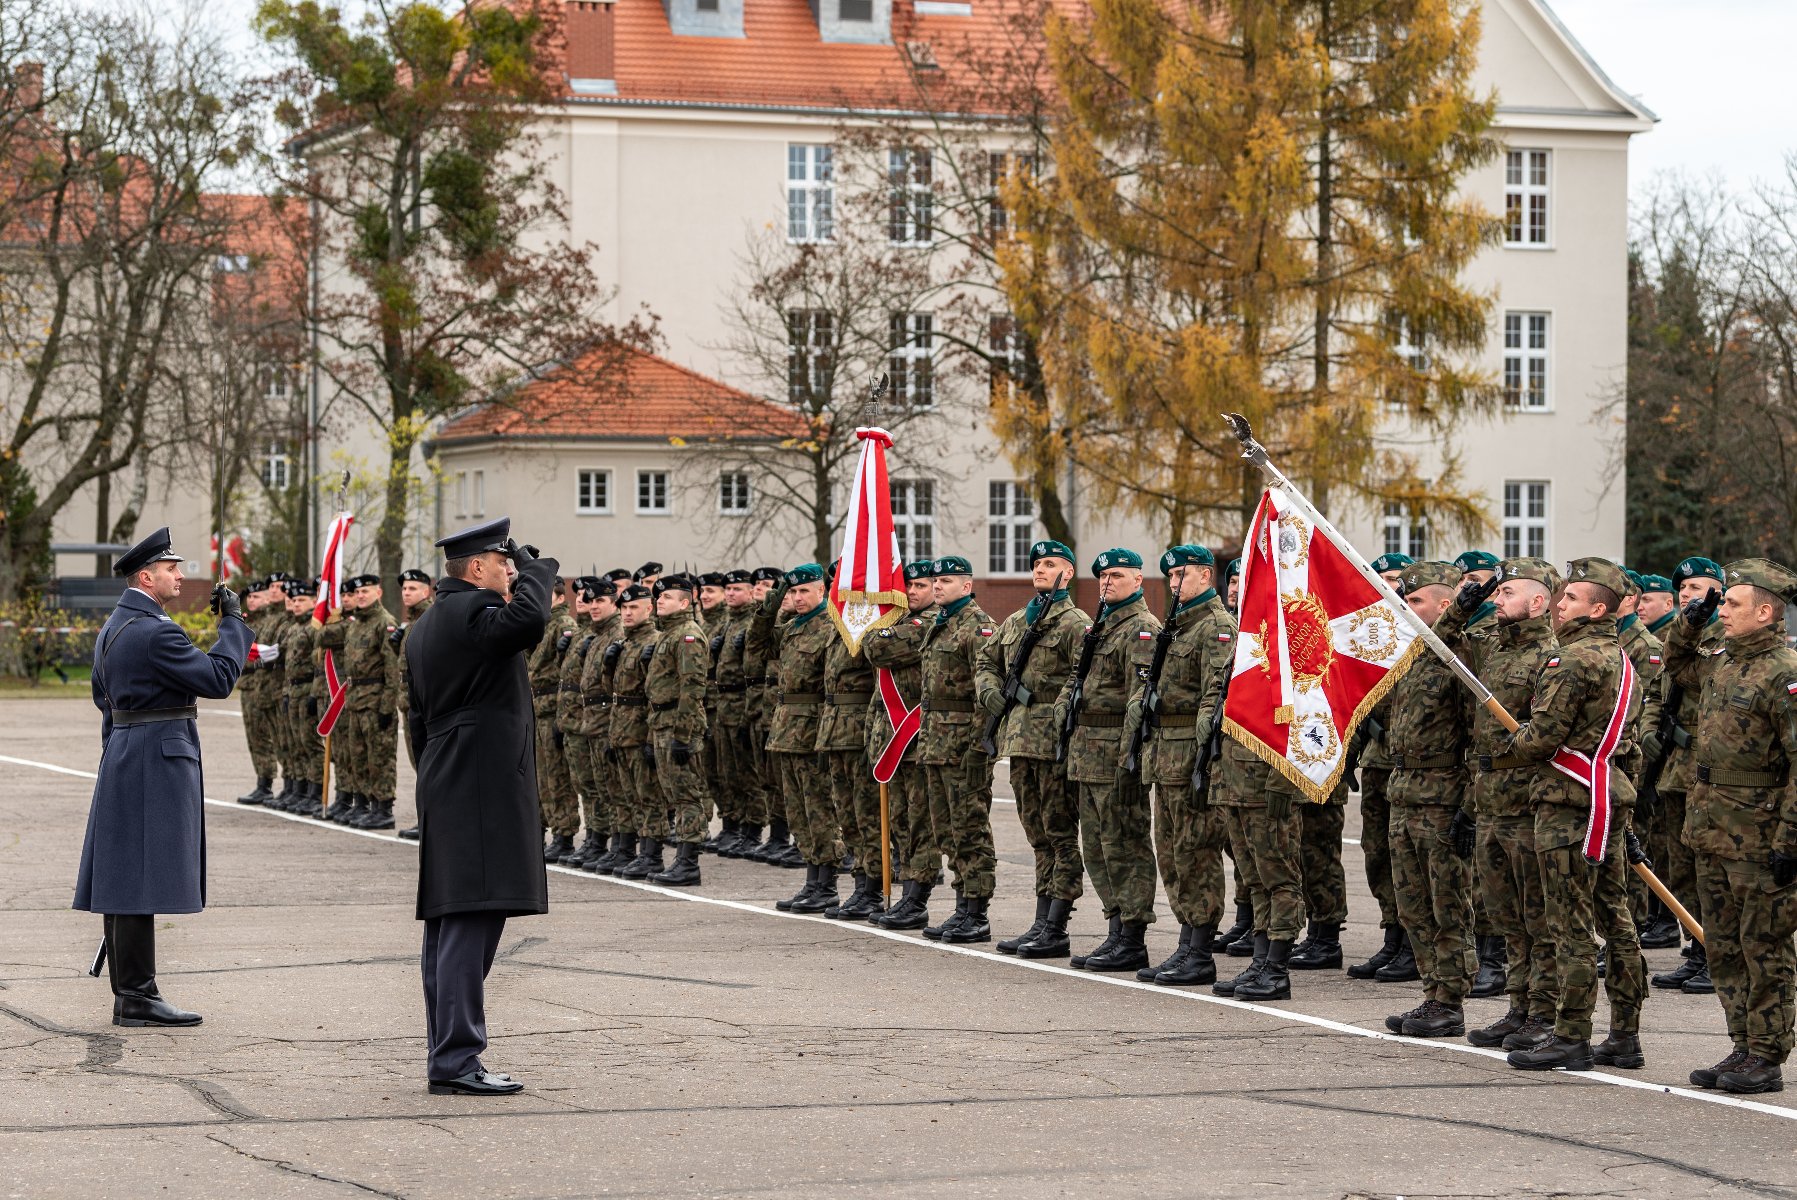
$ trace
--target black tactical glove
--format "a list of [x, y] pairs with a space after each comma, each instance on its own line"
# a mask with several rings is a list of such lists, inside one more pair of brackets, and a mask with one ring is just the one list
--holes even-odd
[[242, 617], [241, 600], [237, 593], [221, 584], [212, 589], [209, 607], [213, 615], [220, 617]]
[[1647, 855], [1639, 839], [1633, 829], [1624, 830], [1624, 838], [1626, 859], [1631, 864], [1637, 864], [1644, 865], [1650, 872], [1653, 868], [1653, 864]]
[[388, 634], [388, 642], [397, 652], [402, 646], [408, 623], [401, 623], [392, 628]]
[[690, 761], [692, 756], [691, 749], [686, 742], [679, 740], [671, 740], [670, 745], [670, 754], [673, 765], [680, 767], [686, 766]]
[[1718, 589], [1710, 588], [1703, 597], [1692, 601], [1684, 607], [1682, 614], [1686, 624], [1700, 628], [1712, 618], [1720, 604], [1722, 594]]
[[319, 710], [318, 701], [315, 696], [308, 696], [305, 701], [306, 711], [309, 717], [316, 718]]
[[1475, 843], [1476, 819], [1472, 813], [1465, 809], [1457, 809], [1450, 823], [1449, 836], [1454, 854], [1465, 862], [1473, 857]]
[[1769, 863], [1775, 885], [1780, 888], [1788, 887], [1793, 881], [1797, 881], [1797, 856], [1791, 856], [1775, 850], [1770, 854]]
[[1638, 828], [1649, 828], [1656, 814], [1659, 806], [1657, 786], [1639, 791], [1633, 813], [1632, 824]]
[[565, 744], [565, 734], [561, 729], [557, 728], [552, 731], [553, 746], [559, 751], [563, 749]]
[[1290, 817], [1292, 800], [1288, 792], [1269, 792], [1266, 797], [1266, 812], [1269, 819], [1276, 821], [1284, 821]]
[[556, 652], [558, 655], [563, 654], [571, 643], [574, 635], [573, 631], [569, 630], [562, 633], [558, 638], [556, 645]]
[[1457, 609], [1464, 615], [1469, 617], [1475, 613], [1497, 589], [1499, 582], [1495, 576], [1481, 583], [1469, 580], [1461, 586], [1455, 594], [1454, 603]]
[[1343, 778], [1349, 789], [1355, 792], [1360, 792], [1359, 769], [1359, 764], [1356, 762], [1349, 765], [1344, 772]]
[[395, 717], [394, 713], [390, 711], [382, 711], [377, 719], [378, 728], [383, 732], [392, 728]]
[[641, 751], [644, 761], [651, 765], [655, 764], [655, 754], [653, 744], [646, 741], [641, 747]]

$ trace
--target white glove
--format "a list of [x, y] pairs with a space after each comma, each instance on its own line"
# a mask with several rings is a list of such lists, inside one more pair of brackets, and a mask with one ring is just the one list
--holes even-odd
[[271, 662], [277, 660], [280, 652], [279, 644], [269, 644], [257, 643], [254, 645], [258, 662]]

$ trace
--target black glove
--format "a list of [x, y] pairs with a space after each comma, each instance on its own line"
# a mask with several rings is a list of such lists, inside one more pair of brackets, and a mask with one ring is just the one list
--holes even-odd
[[1687, 624], [1700, 628], [1708, 622], [1715, 613], [1721, 601], [1721, 592], [1711, 587], [1703, 597], [1692, 601], [1684, 607], [1682, 615]]
[[646, 741], [641, 748], [643, 760], [653, 766], [655, 761], [655, 756], [653, 744]]
[[319, 708], [317, 697], [309, 696], [306, 699], [306, 710], [309, 717], [316, 718], [318, 714]]
[[389, 711], [382, 711], [377, 719], [378, 728], [383, 732], [392, 728], [395, 717], [393, 712]]
[[1495, 576], [1483, 582], [1468, 581], [1459, 588], [1454, 599], [1455, 606], [1461, 613], [1469, 617], [1476, 612], [1497, 589], [1499, 582]]
[[402, 646], [408, 623], [400, 623], [388, 632], [388, 642], [397, 652]]
[[557, 728], [552, 731], [552, 736], [553, 744], [556, 750], [563, 750], [565, 743], [565, 735], [563, 731]]
[[574, 635], [573, 631], [564, 631], [558, 638], [556, 645], [556, 651], [558, 655], [563, 654], [571, 643]]
[[1771, 854], [1769, 861], [1775, 885], [1780, 888], [1788, 887], [1793, 881], [1797, 881], [1797, 856], [1791, 856], [1775, 850]]
[[670, 745], [670, 754], [673, 765], [677, 766], [686, 766], [690, 761], [692, 756], [691, 749], [686, 742], [679, 740], [671, 740]]
[[1449, 836], [1454, 854], [1465, 862], [1473, 857], [1475, 843], [1476, 819], [1472, 813], [1465, 809], [1457, 809], [1450, 823]]
[[212, 589], [209, 607], [213, 615], [220, 617], [235, 617], [242, 619], [241, 600], [237, 593], [221, 584]]
[[1627, 861], [1631, 864], [1637, 864], [1644, 865], [1650, 872], [1653, 868], [1653, 864], [1647, 855], [1639, 839], [1633, 829], [1624, 830], [1625, 853]]
[[1639, 791], [1633, 813], [1632, 822], [1635, 827], [1645, 829], [1650, 826], [1658, 810], [1659, 801], [1657, 786]]
[[1342, 778], [1350, 790], [1359, 792], [1360, 788], [1359, 773], [1359, 765], [1357, 762], [1347, 767]]

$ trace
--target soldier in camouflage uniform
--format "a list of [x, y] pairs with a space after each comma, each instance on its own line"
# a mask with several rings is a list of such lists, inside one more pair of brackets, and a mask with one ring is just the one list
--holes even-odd
[[[852, 654], [841, 636], [832, 639], [826, 658], [823, 707], [820, 712], [816, 749], [827, 761], [836, 821], [848, 853], [853, 857], [854, 890], [843, 904], [824, 910], [829, 919], [862, 920], [884, 912], [879, 788], [867, 752], [869, 705], [875, 698], [875, 672], [865, 652]], [[838, 568], [839, 564], [832, 566], [831, 583]]]
[[653, 587], [658, 637], [645, 679], [645, 693], [649, 700], [649, 728], [654, 748], [655, 770], [665, 807], [670, 813], [676, 856], [667, 870], [649, 875], [649, 881], [666, 886], [694, 886], [700, 883], [699, 851], [711, 821], [711, 803], [701, 752], [707, 735], [705, 699], [710, 680], [711, 656], [708, 639], [697, 619], [697, 582], [683, 573], [662, 576]]
[[[1636, 611], [1641, 592], [1641, 575], [1624, 567], [1622, 572], [1629, 590], [1621, 597], [1618, 618], [1618, 645], [1631, 662], [1643, 697], [1639, 726], [1630, 733], [1635, 745], [1627, 759], [1619, 763], [1633, 782], [1641, 779], [1644, 760], [1638, 740], [1657, 710], [1658, 680], [1663, 664], [1662, 646], [1656, 637], [1646, 631]], [[1628, 910], [1627, 928], [1638, 938], [1647, 925], [1650, 893], [1643, 878], [1631, 868], [1625, 855], [1604, 860], [1596, 888], [1595, 903], [1600, 912], [1599, 927], [1623, 928], [1620, 910]], [[1651, 813], [1638, 814], [1631, 809], [1629, 826], [1641, 842]], [[1600, 951], [1599, 963], [1600, 977], [1605, 977], [1605, 965], [1613, 952], [1607, 941]], [[1642, 987], [1646, 986], [1645, 960], [1640, 961]], [[1619, 981], [1611, 980], [1605, 987], [1612, 991]], [[1625, 978], [1620, 984], [1626, 990], [1630, 985]], [[1612, 915], [1606, 918], [1600, 915], [1607, 909]]]
[[290, 771], [300, 781], [285, 810], [302, 815], [318, 817], [323, 813], [323, 742], [316, 732], [323, 680], [315, 659], [317, 632], [311, 617], [316, 603], [316, 585], [306, 581], [292, 581], [288, 586], [288, 609], [290, 616], [282, 646], [282, 660], [287, 664], [284, 674], [284, 704], [289, 760], [294, 764]]
[[1303, 802], [1293, 785], [1281, 778], [1270, 781], [1270, 787], [1294, 787], [1293, 797], [1298, 802], [1301, 822], [1300, 849], [1305, 902], [1310, 921], [1305, 938], [1294, 947], [1286, 965], [1295, 970], [1333, 969], [1342, 966], [1343, 954], [1339, 936], [1347, 916], [1347, 886], [1342, 856], [1348, 788], [1345, 778], [1339, 781], [1323, 804]]
[[[1456, 1037], [1464, 1035], [1464, 1000], [1470, 991], [1477, 962], [1473, 947], [1472, 860], [1476, 827], [1464, 757], [1471, 724], [1466, 690], [1443, 660], [1424, 651], [1395, 683], [1378, 707], [1392, 761], [1390, 832], [1395, 893], [1402, 927], [1407, 930], [1423, 988], [1423, 1002], [1412, 1010], [1385, 1018], [1388, 1029], [1413, 1037]], [[1425, 624], [1433, 626], [1452, 602], [1463, 573], [1450, 563], [1420, 562], [1404, 568], [1399, 589], [1407, 605]]]
[[[360, 730], [350, 721], [340, 718], [335, 726], [329, 746], [331, 756], [329, 765], [335, 782], [335, 796], [323, 815], [325, 819], [337, 823], [360, 818], [362, 783], [359, 776], [359, 769], [365, 757], [360, 742]], [[329, 701], [329, 681], [324, 670], [324, 656], [327, 651], [334, 657], [340, 681], [348, 686], [349, 680], [343, 660], [345, 639], [350, 627], [346, 619], [351, 605], [350, 597], [358, 577], [345, 577], [339, 585], [339, 607], [330, 614], [326, 623], [313, 625], [313, 653], [320, 690], [321, 706]]]
[[699, 592], [694, 616], [705, 633], [710, 660], [704, 704], [707, 731], [701, 750], [702, 774], [706, 782], [707, 793], [725, 823], [716, 836], [708, 831], [700, 846], [703, 851], [715, 853], [722, 834], [733, 825], [723, 768], [724, 763], [717, 744], [720, 727], [717, 714], [720, 698], [717, 681], [717, 673], [730, 611], [724, 602], [726, 575], [722, 572], [706, 572], [697, 577]]
[[[1722, 572], [1726, 593], [1693, 601], [1668, 633], [1667, 671], [1700, 698], [1691, 744], [1698, 750], [1682, 836], [1695, 855], [1709, 966], [1734, 1049], [1715, 1066], [1690, 1073], [1693, 1085], [1744, 1094], [1782, 1091], [1782, 1067], [1794, 1045], [1793, 993], [1797, 986], [1797, 795], [1792, 789], [1791, 766], [1797, 759], [1797, 656], [1783, 638], [1786, 606], [1797, 594], [1797, 574], [1767, 559], [1732, 561]], [[1721, 649], [1704, 646], [1704, 628], [1712, 610], [1719, 610], [1724, 639]]]
[[[1557, 1013], [1552, 1035], [1536, 1047], [1511, 1051], [1507, 1062], [1518, 1069], [1590, 1070], [1594, 1060], [1620, 1066], [1640, 1066], [1639, 1043], [1634, 1035], [1641, 997], [1628, 979], [1641, 956], [1632, 930], [1603, 927], [1607, 913], [1596, 908], [1595, 897], [1599, 868], [1587, 861], [1584, 842], [1596, 807], [1591, 787], [1564, 774], [1551, 761], [1562, 747], [1594, 759], [1627, 759], [1641, 702], [1638, 683], [1623, 691], [1625, 658], [1617, 644], [1614, 610], [1628, 584], [1619, 567], [1605, 559], [1586, 558], [1569, 563], [1567, 584], [1556, 606], [1559, 649], [1537, 670], [1529, 719], [1509, 738], [1501, 753], [1532, 765], [1531, 794], [1547, 936], [1556, 956]], [[1595, 928], [1617, 947], [1610, 991], [1612, 1006], [1611, 1036], [1594, 1050], [1590, 1043], [1597, 979]], [[1621, 855], [1634, 788], [1620, 762], [1602, 772], [1610, 781], [1606, 801], [1614, 812], [1603, 854]]]
[[1091, 569], [1098, 578], [1100, 603], [1095, 623], [1082, 637], [1080, 656], [1085, 660], [1088, 641], [1092, 648], [1085, 678], [1080, 680], [1078, 664], [1066, 679], [1055, 704], [1055, 728], [1064, 730], [1070, 717], [1075, 726], [1065, 748], [1069, 781], [1078, 786], [1083, 857], [1108, 923], [1107, 936], [1090, 954], [1071, 957], [1070, 965], [1098, 971], [1134, 971], [1148, 964], [1145, 940], [1146, 926], [1153, 921], [1156, 878], [1148, 791], [1138, 777], [1122, 769], [1122, 737], [1130, 695], [1149, 669], [1160, 622], [1149, 612], [1142, 594], [1142, 558], [1127, 548], [1115, 548], [1096, 556]]
[[1305, 921], [1300, 842], [1301, 817], [1294, 804], [1295, 788], [1274, 784], [1277, 772], [1233, 736], [1226, 736], [1210, 803], [1223, 809], [1232, 854], [1251, 900], [1254, 921], [1251, 936], [1228, 947], [1231, 954], [1246, 943], [1253, 958], [1237, 976], [1213, 983], [1213, 993], [1247, 999], [1278, 999], [1290, 997], [1289, 973], [1285, 964]]
[[278, 657], [264, 658], [280, 638], [270, 635], [284, 617], [284, 593], [275, 579], [262, 579], [250, 582], [244, 604], [244, 618], [253, 631], [252, 648], [236, 688], [256, 780], [255, 788], [238, 798], [239, 803], [256, 807], [274, 798], [272, 786], [279, 769], [279, 690]]
[[527, 666], [536, 720], [536, 751], [541, 819], [551, 838], [544, 852], [544, 862], [556, 862], [573, 849], [573, 840], [579, 825], [579, 811], [564, 749], [564, 739], [556, 723], [561, 660], [574, 637], [575, 622], [567, 603], [568, 587], [566, 581], [557, 578], [553, 594], [552, 609], [542, 638], [530, 655]]
[[745, 569], [723, 572], [724, 612], [711, 638], [714, 649], [714, 684], [717, 694], [716, 720], [708, 739], [717, 766], [713, 796], [722, 822], [713, 850], [721, 856], [736, 858], [760, 842], [761, 812], [755, 803], [759, 786], [750, 741], [746, 674], [747, 636], [755, 605], [752, 577]]
[[599, 852], [579, 864], [582, 870], [607, 875], [630, 860], [634, 850], [634, 825], [630, 800], [632, 786], [623, 776], [610, 742], [612, 691], [616, 667], [623, 651], [624, 633], [618, 602], [618, 588], [613, 578], [602, 576], [591, 580], [588, 604], [592, 635], [578, 678], [577, 728], [588, 757], [588, 770], [595, 791], [587, 812], [598, 831]]
[[[1650, 748], [1658, 742], [1658, 729], [1669, 684], [1664, 677], [1664, 640], [1669, 624], [1677, 617], [1676, 590], [1669, 577], [1644, 572], [1638, 576], [1641, 593], [1635, 604], [1642, 629], [1660, 645], [1661, 667], [1647, 689], [1640, 728], [1641, 748], [1641, 769], [1637, 776], [1637, 792], [1648, 770]], [[1638, 796], [1634, 822], [1651, 861], [1663, 872], [1670, 856], [1665, 818], [1656, 783], [1652, 809], [1645, 793]], [[1684, 934], [1673, 912], [1649, 891], [1647, 916], [1640, 932], [1643, 950], [1680, 946]]]
[[[943, 852], [931, 823], [926, 771], [919, 763], [920, 737], [914, 736], [896, 767], [888, 787], [890, 824], [894, 848], [895, 875], [901, 882], [902, 898], [885, 913], [872, 917], [870, 922], [885, 929], [906, 930], [929, 926], [928, 900], [941, 875]], [[863, 653], [874, 668], [890, 671], [903, 705], [917, 705], [922, 699], [922, 646], [926, 630], [934, 623], [933, 561], [920, 559], [905, 566], [908, 616], [863, 641]], [[892, 738], [895, 729], [878, 694], [869, 702], [867, 753], [876, 761]]]
[[1005, 712], [1004, 686], [1015, 666], [1026, 634], [1034, 627], [1040, 631], [1019, 678], [1016, 695], [995, 739], [999, 757], [1007, 757], [1018, 817], [1034, 854], [1035, 920], [1022, 934], [997, 942], [998, 951], [1034, 958], [1067, 956], [1071, 951], [1066, 931], [1074, 903], [1083, 892], [1077, 790], [1068, 782], [1066, 763], [1058, 760], [1060, 727], [1054, 723], [1054, 702], [1075, 663], [1089, 619], [1072, 601], [1067, 586], [1076, 577], [1072, 550], [1060, 541], [1044, 540], [1032, 544], [1029, 557], [1037, 596], [1002, 622], [996, 635], [984, 644], [976, 683], [980, 703], [989, 715]]
[[785, 574], [778, 568], [763, 566], [752, 570], [753, 603], [749, 612], [750, 631], [743, 652], [745, 722], [743, 728], [744, 743], [752, 770], [743, 782], [745, 819], [757, 829], [767, 826], [767, 841], [745, 839], [740, 853], [743, 858], [760, 862], [804, 866], [804, 861], [792, 844], [784, 799], [780, 792], [775, 764], [768, 746], [772, 721], [778, 702], [777, 681], [771, 678], [776, 668], [770, 659], [771, 641], [757, 639], [753, 632], [755, 615], [768, 605], [778, 603], [770, 598]]
[[[1473, 892], [1475, 932], [1475, 946], [1479, 967], [1469, 995], [1476, 998], [1495, 996], [1505, 991], [1508, 983], [1506, 942], [1486, 912], [1482, 894], [1476, 887]], [[1461, 584], [1472, 583], [1482, 585], [1494, 578], [1500, 561], [1495, 555], [1477, 550], [1464, 552], [1453, 561], [1461, 573]], [[1463, 627], [1465, 636], [1474, 639], [1486, 638], [1496, 633], [1496, 604], [1487, 598], [1466, 620]]]
[[[1370, 979], [1391, 963], [1414, 963], [1398, 922], [1389, 845], [1389, 804], [1387, 793], [1391, 767], [1380, 716], [1370, 713], [1361, 726], [1357, 758], [1361, 821], [1360, 841], [1368, 887], [1379, 906], [1383, 945], [1368, 961], [1348, 967], [1347, 974], [1352, 978]], [[1395, 589], [1399, 586], [1403, 569], [1414, 561], [1407, 554], [1389, 553], [1374, 559], [1370, 567]]]
[[556, 725], [563, 738], [564, 755], [579, 801], [584, 835], [581, 844], [561, 857], [561, 865], [579, 868], [601, 855], [603, 848], [597, 809], [602, 800], [593, 767], [592, 749], [583, 725], [583, 702], [580, 680], [597, 635], [592, 618], [592, 605], [598, 580], [596, 576], [581, 576], [570, 581], [570, 604], [576, 620], [576, 635], [562, 658], [558, 680]]
[[635, 854], [610, 872], [622, 878], [643, 879], [663, 869], [661, 837], [668, 827], [654, 770], [644, 680], [658, 640], [650, 588], [635, 583], [619, 593], [623, 638], [612, 674], [608, 760], [613, 762], [628, 802], [628, 828], [634, 836]]
[[333, 735], [347, 734], [339, 761], [351, 788], [351, 806], [340, 814], [334, 807], [330, 819], [362, 829], [388, 829], [394, 827], [393, 810], [396, 787], [397, 719], [401, 670], [390, 638], [398, 622], [384, 606], [379, 576], [368, 574], [346, 581], [351, 590], [344, 610], [348, 620], [335, 620], [320, 631], [319, 646], [334, 650], [339, 678], [345, 681], [348, 696]]
[[[1153, 680], [1159, 705], [1146, 739], [1140, 766], [1143, 785], [1153, 785], [1155, 849], [1172, 911], [1181, 926], [1179, 948], [1161, 964], [1138, 969], [1137, 978], [1163, 985], [1211, 984], [1217, 976], [1210, 942], [1221, 918], [1224, 896], [1222, 854], [1227, 838], [1221, 811], [1210, 806], [1208, 793], [1195, 794], [1191, 778], [1202, 739], [1208, 738], [1235, 653], [1235, 624], [1214, 590], [1215, 565], [1213, 553], [1199, 545], [1180, 545], [1166, 551], [1159, 562], [1174, 604], [1168, 625], [1171, 638], [1158, 679]], [[1132, 695], [1123, 738], [1126, 747], [1143, 715], [1149, 680], [1139, 680]]]
[[[402, 698], [409, 696], [409, 667], [404, 652], [404, 640], [411, 625], [431, 606], [433, 599], [432, 577], [420, 569], [407, 569], [397, 576], [402, 606], [401, 619], [391, 638], [391, 643], [400, 664], [400, 694]], [[401, 725], [407, 746], [409, 760], [415, 759], [410, 721], [402, 721]], [[415, 820], [413, 825], [399, 831], [398, 836], [406, 840], [418, 840], [420, 831]]]

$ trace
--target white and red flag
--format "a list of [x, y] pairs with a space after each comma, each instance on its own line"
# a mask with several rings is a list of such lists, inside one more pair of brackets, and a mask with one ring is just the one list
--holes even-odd
[[245, 535], [240, 531], [233, 534], [225, 541], [222, 557], [220, 551], [219, 536], [216, 532], [211, 536], [209, 554], [220, 571], [219, 583], [247, 577], [247, 565], [248, 547]]
[[1330, 535], [1335, 531], [1319, 526], [1278, 488], [1269, 488], [1262, 496], [1243, 551], [1235, 663], [1224, 710], [1225, 731], [1287, 777], [1313, 802], [1324, 802], [1340, 780], [1355, 729], [1421, 650], [1416, 624], [1393, 597], [1369, 580]]
[[[318, 594], [313, 617], [321, 624], [341, 608], [341, 585], [343, 577], [343, 553], [348, 531], [354, 520], [353, 514], [340, 511], [329, 526], [325, 552], [321, 563]], [[332, 652], [327, 648], [323, 656], [328, 694], [327, 704], [317, 724], [316, 731], [321, 737], [329, 737], [346, 702], [346, 686], [337, 673]]]

